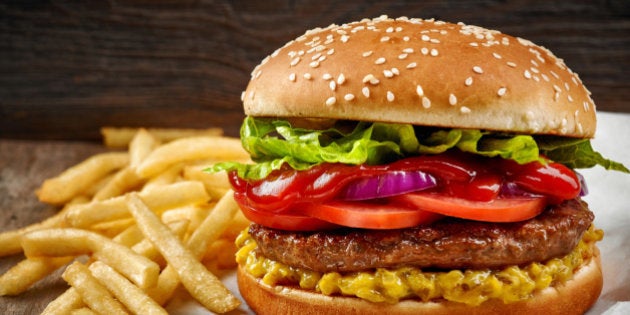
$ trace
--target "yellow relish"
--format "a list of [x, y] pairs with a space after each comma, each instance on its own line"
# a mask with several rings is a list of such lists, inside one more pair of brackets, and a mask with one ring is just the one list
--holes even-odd
[[289, 266], [266, 258], [256, 251], [257, 245], [245, 229], [236, 240], [236, 245], [240, 248], [236, 255], [237, 262], [244, 267], [246, 271], [269, 285], [296, 285], [304, 289], [311, 290], [327, 295], [355, 296], [373, 302], [395, 303], [404, 299], [416, 299], [424, 301], [443, 299], [473, 305], [478, 305], [489, 299], [499, 299], [506, 303], [514, 302], [528, 298], [534, 293], [550, 286], [566, 282], [582, 265], [593, 257], [593, 244], [603, 238], [603, 231], [591, 226], [584, 234], [575, 249], [564, 257], [554, 258], [540, 263], [536, 262], [521, 266], [509, 266], [502, 269], [434, 271], [424, 271], [415, 267], [404, 267], [392, 269], [378, 268], [362, 272], [341, 273], [333, 272], [322, 273]]

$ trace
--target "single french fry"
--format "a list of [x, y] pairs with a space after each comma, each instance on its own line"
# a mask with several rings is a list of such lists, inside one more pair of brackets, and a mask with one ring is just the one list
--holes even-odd
[[103, 200], [121, 195], [134, 188], [140, 185], [143, 181], [136, 173], [133, 169], [129, 167], [125, 167], [119, 171], [113, 176], [109, 182], [108, 182], [95, 193], [93, 199], [97, 201]]
[[[161, 211], [172, 208], [192, 204], [198, 204], [210, 200], [202, 184], [198, 182], [185, 181], [163, 186], [155, 186], [140, 192], [140, 196], [146, 200], [151, 208], [157, 211]], [[121, 196], [98, 202], [95, 202], [83, 205], [79, 205], [70, 210], [67, 215], [67, 220], [71, 226], [82, 228], [87, 228], [97, 223], [102, 222], [128, 218], [130, 217], [129, 211], [124, 196]]]
[[242, 148], [240, 140], [236, 138], [220, 137], [190, 137], [176, 140], [158, 147], [141, 163], [137, 169], [138, 174], [144, 178], [149, 178], [161, 172], [170, 166], [185, 161], [191, 161], [203, 159], [223, 159], [228, 160], [249, 158], [249, 154]]
[[135, 224], [135, 221], [131, 218], [125, 218], [123, 219], [118, 219], [116, 220], [97, 223], [91, 226], [90, 230], [109, 237], [113, 237], [123, 232], [128, 228]]
[[127, 200], [129, 204], [129, 208], [143, 234], [153, 243], [170, 265], [175, 268], [181, 282], [190, 294], [209, 310], [220, 313], [224, 313], [234, 309], [240, 305], [240, 301], [224, 286], [220, 280], [206, 269], [195, 257], [159, 219], [147, 206], [141, 198], [136, 194], [133, 193], [128, 195]]
[[28, 258], [23, 260], [8, 270], [0, 276], [0, 296], [11, 295], [17, 295], [23, 293], [35, 283], [59, 268], [72, 261], [73, 257], [43, 257], [41, 258]]
[[234, 217], [239, 211], [239, 208], [233, 198], [233, 191], [230, 190], [219, 200], [214, 208], [206, 218], [193, 233], [187, 241], [186, 245], [193, 253], [196, 258], [200, 259], [204, 256], [209, 244], [217, 240], [226, 229]]
[[132, 312], [136, 314], [145, 314], [149, 315], [156, 314], [168, 314], [164, 309], [139, 288], [134, 285], [128, 280], [109, 266], [99, 261], [96, 261], [89, 266], [89, 269], [94, 277], [116, 297], [121, 302]]
[[129, 145], [130, 163], [130, 167], [135, 170], [140, 163], [156, 148], [160, 145], [160, 141], [144, 128], [140, 128], [136, 133], [131, 141]]
[[66, 314], [70, 314], [73, 310], [81, 308], [85, 305], [80, 295], [75, 288], [71, 287], [65, 291], [65, 292], [49, 303], [45, 309], [43, 310], [42, 315], [51, 315]]
[[92, 275], [86, 266], [78, 262], [75, 262], [67, 267], [62, 276], [70, 285], [75, 288], [81, 297], [84, 303], [97, 313], [105, 315], [112, 314], [129, 314], [123, 305], [113, 297], [111, 293], [96, 279]]
[[36, 193], [40, 201], [52, 204], [62, 204], [70, 200], [75, 196], [80, 194], [91, 185], [114, 170], [122, 168], [129, 163], [129, 155], [125, 152], [114, 152], [112, 153], [104, 153], [95, 155], [74, 166], [69, 168], [56, 177], [45, 180], [41, 187]]
[[[224, 131], [220, 128], [208, 128], [204, 129], [182, 128], [145, 128], [149, 133], [158, 139], [163, 142], [169, 142], [181, 138], [200, 136], [221, 136]], [[112, 148], [124, 148], [128, 146], [134, 137], [141, 128], [121, 127], [101, 127], [101, 133], [103, 137], [103, 141], [106, 146]]]
[[82, 196], [77, 196], [67, 204], [64, 208], [54, 215], [40, 222], [35, 223], [19, 229], [4, 232], [0, 233], [0, 257], [16, 254], [22, 252], [21, 244], [20, 243], [22, 235], [31, 231], [57, 227], [61, 227], [65, 226], [65, 216], [71, 206], [88, 202], [89, 198]]
[[92, 253], [95, 258], [104, 262], [111, 266], [142, 288], [154, 286], [159, 275], [159, 266], [152, 261], [135, 253], [129, 248], [96, 233], [84, 230], [69, 228], [55, 229], [39, 230], [25, 234], [22, 238], [22, 245], [25, 255], [29, 258], [46, 256], [51, 257], [77, 256]]

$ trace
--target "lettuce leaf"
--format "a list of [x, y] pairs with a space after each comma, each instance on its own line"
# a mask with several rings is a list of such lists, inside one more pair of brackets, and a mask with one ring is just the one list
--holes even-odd
[[605, 158], [598, 152], [593, 149], [588, 139], [580, 139], [549, 136], [541, 136], [536, 139], [542, 154], [554, 161], [565, 165], [571, 168], [590, 168], [599, 165], [603, 167], [607, 170], [613, 170], [628, 173], [630, 173], [630, 170], [622, 164]]
[[315, 130], [291, 127], [289, 121], [247, 117], [241, 128], [241, 139], [244, 147], [250, 154], [256, 164], [220, 163], [211, 167], [210, 171], [236, 170], [240, 178], [251, 179], [262, 179], [274, 170], [279, 169], [285, 163], [294, 169], [303, 170], [322, 162], [352, 164], [356, 165], [365, 163], [373, 165], [387, 163], [408, 156], [423, 154], [438, 154], [453, 148], [457, 148], [463, 151], [491, 157], [498, 156], [515, 160], [520, 163], [526, 163], [539, 159], [538, 148], [532, 136], [498, 134], [474, 130], [422, 128], [406, 124], [395, 124], [359, 122], [349, 131], [343, 131], [341, 127], [322, 130]]
[[285, 164], [296, 170], [304, 170], [322, 162], [352, 164], [357, 165], [365, 163], [372, 165], [388, 163], [404, 157], [423, 154], [438, 154], [454, 148], [462, 151], [489, 157], [500, 157], [513, 160], [521, 164], [536, 161], [545, 162], [539, 154], [543, 154], [552, 160], [566, 165], [572, 168], [586, 168], [600, 165], [607, 169], [625, 172], [630, 172], [626, 167], [619, 163], [606, 159], [592, 148], [588, 139], [577, 139], [547, 136], [516, 135], [475, 130], [457, 129], [440, 129], [429, 127], [420, 127], [407, 124], [396, 124], [357, 122], [349, 132], [345, 126], [338, 126], [324, 130], [316, 130], [292, 127], [288, 121], [247, 117], [241, 128], [241, 139], [243, 146], [250, 154], [255, 164], [244, 164], [232, 162], [219, 163], [212, 166], [208, 171], [236, 170], [239, 177], [246, 179], [262, 179]]

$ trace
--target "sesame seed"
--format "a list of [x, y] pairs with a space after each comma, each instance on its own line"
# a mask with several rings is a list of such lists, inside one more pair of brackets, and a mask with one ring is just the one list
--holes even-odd
[[564, 86], [567, 92], [568, 91], [570, 90], [570, 87], [568, 83], [566, 82], [564, 82]]
[[466, 107], [467, 106], [463, 106], [461, 107], [460, 108], [460, 112], [464, 114], [467, 114], [471, 112], [470, 108]]
[[558, 101], [560, 93], [559, 92], [555, 92], [554, 95], [554, 101]]
[[347, 94], [345, 94], [344, 99], [347, 101], [351, 101], [356, 97], [353, 94], [349, 93]]
[[412, 62], [410, 63], [405, 67], [408, 69], [412, 69], [416, 67], [417, 65], [417, 63], [416, 62]]
[[394, 76], [394, 75], [391, 70], [387, 70], [387, 69], [383, 71], [383, 73], [385, 77], [390, 78]]
[[548, 76], [544, 74], [541, 74], [542, 78], [547, 82], [549, 82], [550, 81]]
[[337, 90], [336, 89], [336, 82], [334, 81], [330, 81], [329, 84], [330, 89], [333, 91]]
[[422, 97], [423, 95], [424, 97], [424, 92], [422, 87], [419, 85], [416, 86], [416, 91], [418, 95]]
[[449, 93], [449, 104], [452, 105], [456, 105], [457, 103], [457, 99], [455, 95], [451, 93], [450, 95]]
[[423, 55], [427, 55], [429, 52], [428, 48], [424, 47], [422, 49], [421, 47], [421, 52]]
[[336, 99], [333, 95], [333, 97], [329, 97], [326, 101], [325, 104], [329, 106], [331, 106], [335, 104], [336, 103]]
[[483, 73], [483, 69], [482, 68], [478, 66], [475, 66], [472, 68], [475, 73], [481, 74]]
[[345, 78], [345, 77], [343, 73], [342, 73], [338, 76], [337, 80], [337, 84], [341, 85], [342, 84], [344, 83], [346, 79]]
[[331, 55], [335, 52], [334, 48], [332, 48], [327, 51], [327, 55]]
[[296, 65], [300, 62], [301, 58], [299, 57], [297, 57], [293, 59], [292, 60], [290, 63], [290, 65], [291, 67]]
[[468, 44], [473, 47], [477, 47], [480, 45], [476, 42], [472, 42]]
[[388, 36], [385, 36], [381, 37], [380, 41], [382, 42], [386, 42], [390, 40], [390, 37]]
[[507, 90], [507, 88], [506, 87], [502, 87], [498, 89], [497, 94], [499, 96], [504, 96], [506, 94]]
[[319, 66], [319, 62], [317, 61], [313, 61], [308, 65], [313, 68], [317, 68]]
[[427, 109], [431, 107], [431, 103], [430, 99], [426, 97], [422, 97], [422, 106]]
[[554, 90], [559, 93], [562, 91], [561, 88], [554, 84], [553, 87]]
[[493, 56], [497, 59], [502, 59], [502, 56], [499, 54], [495, 52], [493, 52]]
[[533, 67], [529, 68], [533, 71], [532, 72], [537, 74], [538, 72], [539, 74], [539, 70], [537, 68]]
[[414, 49], [412, 48], [406, 48], [402, 50], [403, 52], [409, 54], [414, 52]]
[[363, 57], [367, 57], [371, 55], [372, 55], [373, 51], [367, 51], [362, 54]]
[[472, 77], [468, 77], [467, 79], [466, 77], [465, 84], [467, 86], [471, 86], [473, 82], [473, 78]]
[[514, 62], [507, 62], [506, 64], [511, 67], [513, 67], [513, 68], [517, 66]]
[[524, 77], [528, 79], [532, 79], [530, 78], [532, 77], [530, 72], [528, 72], [530, 71], [526, 69], [524, 72]]
[[392, 27], [390, 27], [386, 29], [387, 34], [388, 33], [392, 33], [394, 30], [394, 28]]
[[402, 60], [406, 58], [407, 58], [408, 54], [404, 53], [402, 55], [401, 53], [398, 57], [398, 59]]
[[367, 98], [371, 97], [370, 96], [370, 91], [368, 87], [363, 87], [362, 90], [362, 94]]
[[400, 27], [396, 27], [395, 31], [396, 29], [396, 32], [400, 32], [404, 29], [403, 28], [399, 26]]
[[297, 81], [296, 80], [296, 75], [295, 73], [291, 73], [289, 76], [289, 80], [293, 82]]
[[378, 65], [382, 64], [386, 62], [386, 59], [383, 57], [379, 57], [381, 58], [376, 59], [374, 63]]
[[407, 42], [408, 41], [410, 40], [409, 36], [405, 36], [404, 38], [403, 36], [403, 40]]
[[341, 36], [341, 40], [344, 44], [345, 43], [349, 40], [349, 36], [348, 36], [344, 34], [344, 35]]
[[309, 73], [304, 73], [303, 77], [308, 80], [311, 80], [312, 79], [312, 75]]
[[569, 102], [573, 102], [573, 99], [570, 94], [569, 96], [568, 94], [567, 98]]
[[395, 67], [394, 66], [391, 70], [391, 71], [394, 75], [398, 75], [400, 74], [399, 70]]
[[431, 38], [427, 35], [422, 35], [421, 38], [422, 41], [429, 41], [430, 39]]
[[551, 70], [550, 73], [557, 79], [559, 79], [559, 75], [555, 73], [555, 72]]
[[326, 58], [326, 56], [320, 56], [317, 61], [320, 62], [324, 61]]
[[438, 53], [437, 49], [431, 49], [430, 54], [432, 56], [437, 56], [438, 54]]
[[432, 43], [439, 43], [441, 42], [437, 39], [434, 38], [429, 41]]
[[387, 91], [387, 99], [389, 102], [393, 102], [395, 100], [395, 96], [394, 95], [391, 91]]
[[363, 79], [363, 83], [367, 83], [368, 82], [373, 85], [377, 85], [380, 81], [373, 75], [371, 74], [367, 74]]
[[322, 76], [323, 81], [324, 80], [328, 80], [332, 79], [332, 75], [328, 73], [324, 73]]

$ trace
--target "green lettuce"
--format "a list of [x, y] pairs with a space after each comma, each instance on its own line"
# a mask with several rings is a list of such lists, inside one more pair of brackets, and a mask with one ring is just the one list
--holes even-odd
[[540, 153], [544, 154], [553, 160], [574, 167], [591, 167], [598, 164], [610, 169], [628, 172], [627, 168], [618, 163], [605, 159], [591, 148], [588, 140], [575, 140], [558, 137], [546, 137], [538, 139], [528, 135], [514, 135], [477, 130], [457, 129], [444, 129], [414, 126], [409, 124], [395, 124], [359, 122], [347, 131], [347, 126], [337, 126], [323, 130], [316, 130], [292, 127], [288, 121], [247, 117], [241, 128], [241, 138], [243, 146], [250, 154], [255, 164], [245, 164], [229, 162], [219, 163], [211, 167], [209, 171], [236, 170], [239, 177], [246, 179], [261, 179], [286, 164], [297, 170], [304, 170], [322, 162], [352, 164], [356, 165], [366, 163], [372, 165], [387, 163], [404, 157], [425, 154], [438, 154], [454, 148], [467, 152], [489, 157], [500, 157], [513, 160], [521, 164], [542, 160]]

